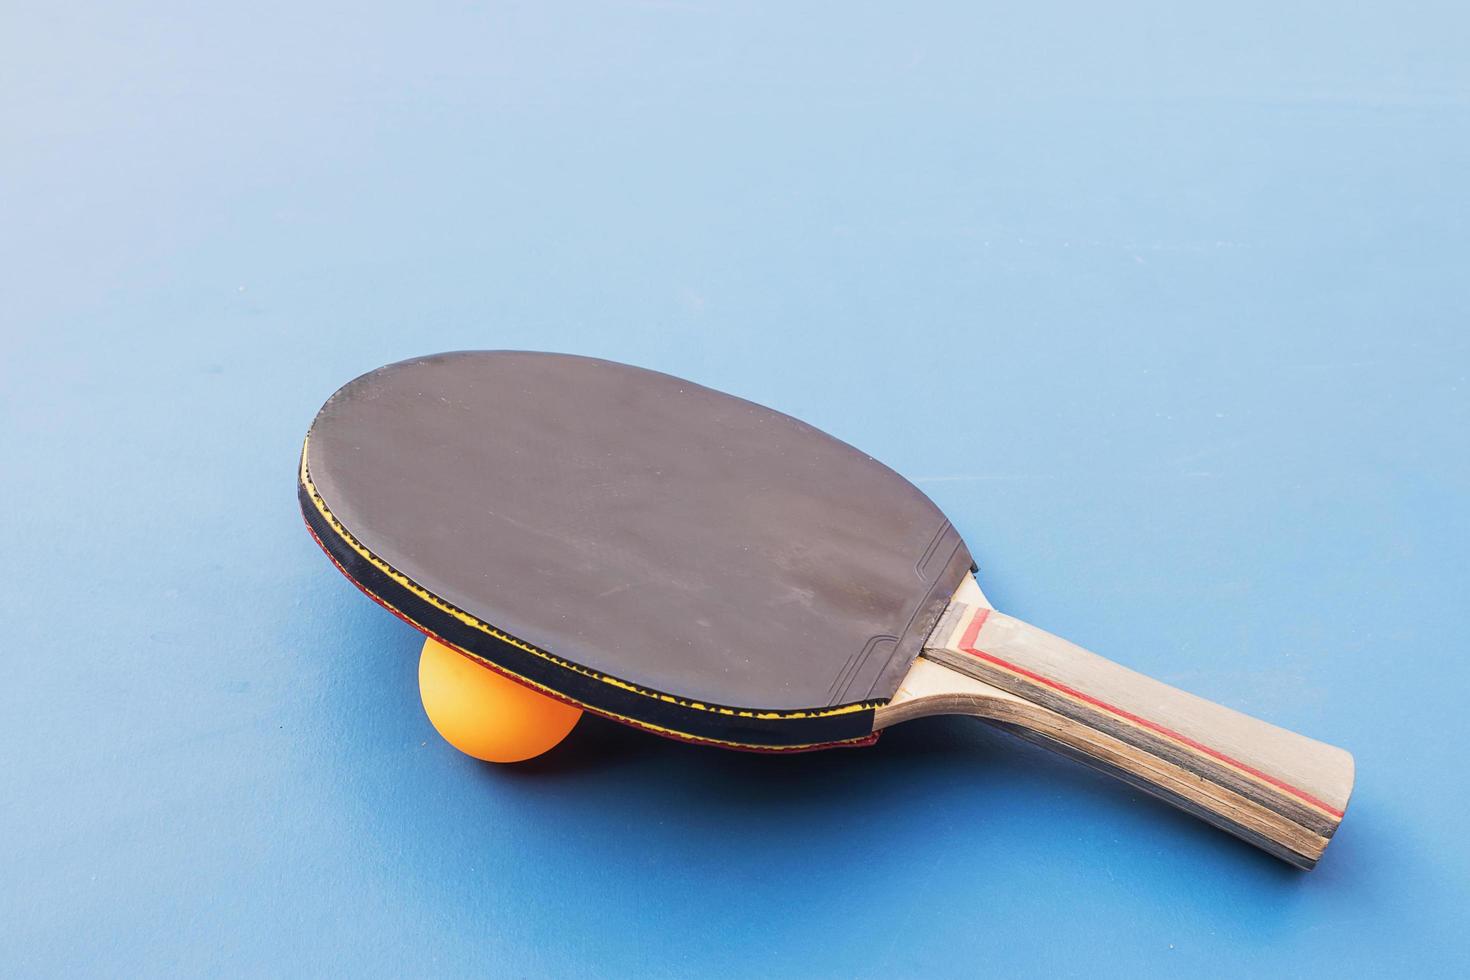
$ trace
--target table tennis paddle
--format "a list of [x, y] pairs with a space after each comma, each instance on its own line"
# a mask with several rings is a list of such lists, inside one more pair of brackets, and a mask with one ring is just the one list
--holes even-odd
[[310, 428], [300, 460], [298, 494], [309, 529], [336, 565], [364, 592], [426, 634], [521, 683], [610, 718], [662, 735], [725, 747], [780, 752], [869, 744], [889, 725], [933, 714], [972, 714], [1108, 772], [1304, 869], [1315, 865], [1344, 815], [1355, 771], [1350, 754], [1153, 681], [992, 608], [973, 577], [972, 557], [955, 529], [919, 490], [870, 456], [787, 415], [668, 375], [585, 356], [504, 351], [447, 353], [388, 365], [348, 383], [326, 402]]

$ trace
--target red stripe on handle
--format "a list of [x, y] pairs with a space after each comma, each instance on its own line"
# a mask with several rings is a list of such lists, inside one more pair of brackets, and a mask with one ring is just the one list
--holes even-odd
[[962, 636], [960, 648], [963, 652], [1070, 696], [1177, 742], [1261, 780], [1339, 819], [1344, 816], [1344, 811], [1332, 807], [1316, 797], [1302, 790], [1161, 724], [1151, 721], [1057, 681], [1026, 669], [975, 647], [978, 635], [991, 610], [980, 608]]

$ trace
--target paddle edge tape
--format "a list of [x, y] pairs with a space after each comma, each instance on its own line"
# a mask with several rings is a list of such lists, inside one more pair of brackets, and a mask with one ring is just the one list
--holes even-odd
[[838, 746], [871, 744], [879, 735], [873, 729], [875, 709], [886, 701], [872, 699], [827, 707], [772, 711], [711, 704], [656, 691], [577, 665], [513, 636], [436, 596], [363, 546], [335, 516], [311, 480], [308, 463], [309, 435], [302, 449], [298, 473], [298, 500], [308, 529], [336, 567], [371, 598], [415, 628], [523, 684], [603, 716], [671, 738], [755, 751], [804, 751]]

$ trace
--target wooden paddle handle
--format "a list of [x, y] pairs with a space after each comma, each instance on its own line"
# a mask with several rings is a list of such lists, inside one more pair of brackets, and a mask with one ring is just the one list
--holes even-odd
[[1128, 781], [1304, 869], [1313, 867], [1341, 820], [1353, 784], [1354, 764], [1351, 754], [1186, 693], [1122, 667], [1051, 634], [986, 607], [982, 596], [976, 604], [953, 602], [894, 700], [879, 710], [878, 727], [923, 714], [967, 713], [1005, 724], [1024, 735]]

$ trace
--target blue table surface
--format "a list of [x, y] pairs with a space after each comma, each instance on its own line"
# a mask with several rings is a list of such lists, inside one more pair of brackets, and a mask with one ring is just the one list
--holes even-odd
[[[0, 974], [738, 975], [1455, 975], [1470, 957], [1465, 689], [1470, 606], [1470, 16], [1461, 4], [897, 4], [291, 4], [8, 4], [0, 18], [0, 526], [5, 681], [0, 690]], [[1348, 817], [1317, 872], [1301, 874], [1124, 786], [958, 718], [898, 727], [872, 748], [775, 759], [673, 744], [591, 718], [543, 760], [501, 769], [460, 757], [435, 736], [417, 701], [415, 633], [364, 599], [328, 565], [301, 527], [292, 481], [300, 439], [317, 406], [341, 383], [384, 362], [451, 348], [579, 351], [665, 370], [781, 408], [860, 446], [915, 480], [967, 536], [996, 605], [1159, 678], [1354, 751], [1360, 776]]]

